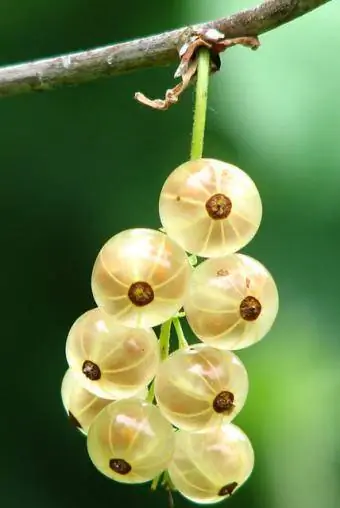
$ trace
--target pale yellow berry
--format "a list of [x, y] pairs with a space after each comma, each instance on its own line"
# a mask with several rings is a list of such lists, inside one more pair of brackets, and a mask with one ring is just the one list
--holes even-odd
[[[63, 405], [71, 423], [84, 434], [87, 434], [90, 425], [94, 419], [105, 406], [112, 402], [112, 399], [105, 399], [97, 396], [85, 389], [79, 381], [78, 377], [72, 369], [68, 369], [63, 378], [61, 388], [61, 396]], [[146, 400], [148, 393], [147, 388], [145, 387], [134, 397]]]
[[189, 324], [196, 336], [207, 344], [220, 349], [231, 350], [242, 349], [258, 342], [269, 332], [275, 320], [278, 311], [279, 303], [278, 291], [272, 276], [260, 262], [248, 256], [240, 254], [234, 254], [224, 257], [205, 260], [194, 269], [190, 282], [184, 305], [187, 319]]
[[160, 219], [167, 234], [187, 251], [202, 257], [217, 257], [236, 252], [249, 243], [259, 228], [262, 216], [262, 205], [258, 190], [250, 177], [242, 170], [231, 164], [213, 159], [200, 159], [183, 163], [171, 173], [165, 182], [160, 195], [159, 206]]
[[220, 502], [234, 493], [249, 478], [254, 466], [254, 451], [248, 438], [240, 428], [230, 423], [223, 425], [217, 429], [210, 429], [203, 433], [192, 433], [181, 431], [176, 432], [175, 450], [174, 455], [168, 470], [173, 485], [184, 497], [198, 504], [211, 504]]
[[92, 276], [92, 290], [96, 303], [125, 326], [141, 328], [152, 327], [161, 324], [175, 314], [182, 306], [191, 270], [185, 251], [165, 234], [159, 231], [148, 229], [132, 229], [121, 232], [110, 239], [101, 249], [94, 266]]
[[248, 377], [245, 367], [236, 355], [227, 351], [222, 351], [200, 343], [189, 348], [177, 350], [164, 361], [155, 378], [155, 394], [158, 406], [165, 417], [176, 427], [189, 431], [199, 431], [214, 426], [218, 426], [223, 422], [230, 422], [240, 411], [244, 405], [248, 392]]
[[111, 403], [99, 414], [90, 427], [87, 440], [87, 447], [90, 458], [97, 469], [106, 476], [119, 482], [126, 483], [143, 483], [151, 480], [167, 468], [173, 455], [174, 445], [174, 432], [172, 427], [162, 415], [157, 407], [149, 403], [135, 399], [127, 399]]
[[108, 404], [113, 400], [98, 397], [84, 388], [79, 382], [74, 372], [70, 369], [68, 369], [62, 381], [61, 393], [63, 405], [69, 417], [70, 422], [78, 428], [82, 433], [86, 434], [91, 423], [97, 414]]
[[130, 397], [141, 391], [154, 377], [158, 368], [160, 357], [157, 337], [153, 329], [135, 329], [126, 327], [117, 322], [113, 317], [108, 315], [101, 308], [96, 308], [87, 312], [77, 319], [71, 328], [66, 343], [66, 356], [69, 365], [75, 373], [83, 387], [100, 397], [115, 399]]

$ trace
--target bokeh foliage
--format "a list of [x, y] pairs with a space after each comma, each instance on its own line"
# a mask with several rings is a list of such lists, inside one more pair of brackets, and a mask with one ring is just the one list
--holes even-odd
[[[66, 508], [87, 506], [132, 505], [164, 506], [168, 501], [164, 492], [150, 493], [147, 487], [124, 487], [99, 476], [87, 457], [84, 439], [70, 428], [60, 402], [60, 383], [66, 367], [64, 344], [69, 327], [80, 314], [93, 306], [89, 282], [93, 262], [101, 245], [116, 232], [129, 227], [158, 227], [157, 202], [162, 183], [171, 170], [188, 158], [191, 126], [192, 94], [188, 92], [179, 105], [165, 113], [148, 110], [132, 101], [137, 89], [157, 98], [172, 84], [173, 68], [157, 69], [45, 94], [28, 95], [0, 101], [1, 171], [2, 339], [2, 364], [3, 393], [0, 498], [5, 507]], [[251, 437], [256, 451], [256, 468], [250, 481], [228, 504], [237, 508], [335, 508], [339, 506], [340, 442], [338, 432], [340, 417], [338, 403], [340, 343], [339, 339], [340, 161], [340, 67], [338, 61], [340, 4], [335, 0], [309, 15], [262, 37], [262, 47], [256, 54], [243, 48], [234, 48], [225, 55], [221, 72], [212, 78], [205, 155], [233, 162], [249, 173], [258, 185], [264, 203], [264, 219], [258, 235], [244, 251], [262, 261], [272, 272], [280, 289], [281, 309], [274, 329], [260, 345], [239, 353], [250, 374], [251, 389], [246, 407], [236, 421]], [[0, 65], [105, 44], [222, 16], [252, 4], [248, 1], [223, 1], [133, 2], [61, 0], [47, 3], [40, 0], [3, 0], [0, 21]], [[176, 495], [176, 507], [189, 505]]]

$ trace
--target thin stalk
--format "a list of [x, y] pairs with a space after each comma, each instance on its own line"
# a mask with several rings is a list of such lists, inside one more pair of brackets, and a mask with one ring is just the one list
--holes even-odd
[[161, 473], [161, 474], [155, 477], [152, 481], [151, 486], [151, 490], [154, 491], [156, 490], [160, 480], [163, 473]]
[[152, 382], [149, 389], [147, 397], [146, 396], [146, 401], [152, 404], [154, 399], [154, 381], [152, 381]]
[[175, 317], [172, 319], [177, 336], [179, 349], [188, 347], [189, 345], [185, 337], [180, 321], [180, 319], [176, 317]]
[[160, 333], [159, 342], [160, 352], [162, 362], [163, 361], [169, 356], [170, 340], [171, 328], [172, 322], [172, 318], [162, 324]]
[[199, 50], [198, 57], [197, 82], [196, 86], [195, 103], [191, 149], [190, 157], [192, 161], [201, 158], [203, 154], [204, 136], [206, 120], [207, 101], [210, 70], [210, 55], [208, 49], [204, 48]]
[[[159, 347], [160, 351], [161, 361], [163, 361], [169, 356], [170, 340], [171, 328], [172, 322], [172, 318], [162, 324], [160, 333], [159, 342]], [[154, 380], [150, 386], [148, 394], [146, 398], [147, 402], [153, 403], [154, 397]]]

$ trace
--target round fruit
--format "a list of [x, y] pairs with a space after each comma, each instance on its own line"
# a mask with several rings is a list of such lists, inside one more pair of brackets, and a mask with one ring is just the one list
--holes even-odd
[[174, 432], [172, 427], [164, 418], [157, 407], [149, 403], [135, 399], [127, 399], [109, 404], [95, 419], [89, 429], [87, 441], [88, 452], [91, 460], [97, 469], [103, 474], [117, 481], [124, 483], [143, 483], [151, 480], [167, 468], [173, 455], [174, 445]]
[[158, 368], [160, 357], [157, 337], [153, 329], [132, 329], [117, 323], [113, 317], [108, 315], [100, 308], [95, 308], [87, 312], [77, 319], [71, 328], [66, 343], [66, 356], [69, 365], [76, 374], [82, 386], [99, 397], [117, 399], [133, 396], [149, 383], [154, 377]]
[[[68, 369], [63, 378], [61, 388], [61, 396], [63, 405], [68, 415], [70, 422], [84, 434], [87, 434], [88, 429], [93, 420], [105, 406], [112, 402], [112, 399], [106, 399], [98, 397], [84, 388], [79, 382], [77, 375], [70, 369]], [[145, 388], [136, 395], [137, 398], [145, 399], [148, 393], [147, 388]]]
[[159, 210], [161, 222], [167, 234], [187, 251], [202, 257], [217, 257], [236, 252], [249, 243], [259, 228], [262, 216], [262, 205], [259, 193], [253, 181], [245, 172], [233, 165], [217, 160], [204, 158], [183, 163], [169, 175], [161, 191], [159, 203]]
[[103, 408], [113, 400], [98, 397], [84, 388], [79, 382], [74, 372], [70, 369], [68, 369], [65, 374], [62, 382], [61, 391], [62, 403], [69, 417], [70, 422], [83, 433], [86, 434], [92, 421]]
[[155, 379], [155, 394], [158, 405], [164, 416], [176, 427], [189, 431], [198, 431], [220, 425], [222, 421], [229, 422], [238, 414], [244, 405], [248, 394], [248, 377], [245, 367], [236, 355], [227, 351], [222, 351], [202, 344], [198, 344], [186, 349], [180, 349], [173, 353], [162, 363], [162, 367], [158, 372]]
[[164, 322], [172, 316], [182, 307], [185, 292], [191, 272], [191, 267], [186, 254], [183, 249], [162, 232], [148, 229], [132, 229], [121, 232], [110, 239], [102, 248], [95, 262], [92, 275], [92, 290], [96, 304], [125, 325], [131, 327], [143, 328], [156, 326]]
[[176, 432], [175, 449], [174, 455], [168, 470], [170, 478], [175, 488], [186, 498], [196, 503], [203, 504], [210, 504], [220, 502], [234, 493], [248, 478], [253, 470], [254, 462], [254, 451], [248, 438], [239, 427], [229, 423], [223, 425], [217, 429], [210, 429], [204, 433], [190, 433], [183, 431]]
[[279, 303], [278, 291], [271, 275], [263, 265], [251, 257], [240, 254], [233, 254], [228, 256], [206, 260], [194, 269], [184, 304], [184, 308], [189, 325], [200, 340], [216, 348], [228, 350], [238, 350], [250, 346], [263, 338], [270, 330], [275, 320], [278, 311]]

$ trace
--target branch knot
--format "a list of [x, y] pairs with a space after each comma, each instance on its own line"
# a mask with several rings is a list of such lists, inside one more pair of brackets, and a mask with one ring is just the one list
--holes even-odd
[[236, 45], [242, 45], [255, 50], [259, 48], [260, 44], [257, 36], [246, 36], [229, 39], [221, 32], [214, 28], [202, 28], [195, 30], [188, 26], [182, 34], [177, 45], [180, 63], [175, 72], [174, 77], [183, 80], [172, 88], [167, 90], [164, 99], [150, 99], [140, 92], [135, 93], [135, 99], [139, 102], [154, 109], [166, 111], [172, 105], [177, 103], [181, 94], [194, 82], [197, 74], [198, 56], [199, 49], [203, 47], [209, 49], [211, 73], [217, 72], [221, 66], [221, 60], [219, 54], [229, 48]]

